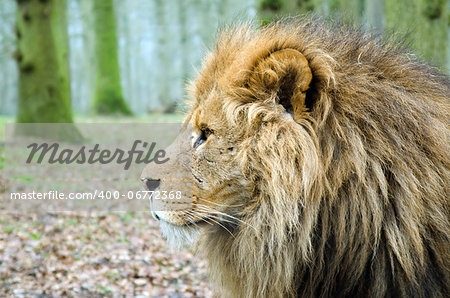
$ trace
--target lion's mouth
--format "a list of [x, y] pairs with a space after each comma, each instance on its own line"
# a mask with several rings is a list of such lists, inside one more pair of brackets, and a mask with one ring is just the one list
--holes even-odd
[[157, 214], [155, 211], [151, 210], [151, 212], [152, 216], [155, 220], [160, 221], [161, 219]]
[[182, 224], [182, 225], [171, 222], [159, 217], [159, 216], [155, 214], [156, 219], [160, 222], [163, 222], [170, 225], [177, 227], [195, 227], [202, 226], [208, 224], [210, 219], [207, 217], [199, 219], [196, 221], [187, 221]]
[[196, 226], [196, 227], [205, 225], [209, 224], [208, 218], [203, 218], [199, 220], [194, 222], [192, 221], [186, 222], [185, 226], [192, 226], [192, 227]]

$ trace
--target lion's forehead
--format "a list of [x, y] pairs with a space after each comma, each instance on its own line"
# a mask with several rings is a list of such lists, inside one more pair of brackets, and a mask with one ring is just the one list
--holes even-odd
[[230, 127], [225, 114], [224, 107], [226, 99], [220, 92], [216, 92], [212, 91], [209, 96], [205, 99], [199, 102], [198, 106], [192, 111], [193, 118], [192, 116], [190, 123], [194, 129], [196, 128], [200, 128], [204, 126], [209, 126], [207, 127], [213, 129], [217, 132], [222, 131], [225, 133]]

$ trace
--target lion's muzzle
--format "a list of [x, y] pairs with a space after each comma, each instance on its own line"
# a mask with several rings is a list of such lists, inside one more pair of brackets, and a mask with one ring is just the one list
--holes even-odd
[[[148, 191], [152, 192], [158, 189], [160, 185], [161, 181], [160, 179], [142, 178], [143, 183], [144, 187], [145, 190]], [[149, 199], [150, 201], [151, 213], [153, 218], [159, 221], [161, 219], [160, 218], [154, 210], [153, 201], [153, 195], [151, 195]]]

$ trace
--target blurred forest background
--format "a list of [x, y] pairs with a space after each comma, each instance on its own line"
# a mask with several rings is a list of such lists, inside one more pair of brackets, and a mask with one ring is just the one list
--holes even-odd
[[74, 115], [114, 114], [139, 115], [155, 112], [174, 113], [184, 98], [184, 85], [195, 73], [207, 48], [212, 46], [217, 28], [234, 20], [251, 19], [263, 24], [279, 16], [301, 14], [311, 12], [331, 18], [342, 18], [347, 22], [382, 32], [397, 32], [405, 35], [416, 53], [443, 71], [449, 73], [450, 59], [449, 0], [104, 0], [100, 1], [84, 0], [0, 0], [0, 115], [17, 116], [18, 122], [71, 122]]

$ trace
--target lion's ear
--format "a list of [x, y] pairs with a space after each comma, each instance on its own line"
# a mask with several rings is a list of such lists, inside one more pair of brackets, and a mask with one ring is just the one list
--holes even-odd
[[306, 109], [305, 103], [306, 93], [310, 85], [312, 78], [312, 73], [307, 60], [299, 51], [292, 49], [283, 49], [272, 53], [266, 58], [259, 62], [256, 66], [249, 82], [249, 86], [259, 86], [256, 88], [264, 88], [264, 93], [276, 93], [276, 97], [278, 101], [288, 112], [292, 114], [295, 120], [299, 120]]

